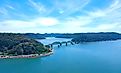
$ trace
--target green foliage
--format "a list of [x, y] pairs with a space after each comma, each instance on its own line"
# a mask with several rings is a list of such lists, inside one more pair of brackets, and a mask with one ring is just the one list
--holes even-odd
[[48, 52], [48, 48], [44, 47], [44, 45], [43, 44], [32, 39], [28, 38], [23, 35], [19, 34], [7, 33], [0, 33], [0, 50], [1, 54], [10, 55], [22, 55], [35, 54], [39, 54]]
[[50, 48], [50, 46], [49, 45], [45, 45], [45, 47]]
[[112, 32], [106, 32], [108, 33], [104, 32], [106, 33], [103, 32], [101, 33], [80, 33], [76, 34], [76, 35], [72, 40], [72, 41], [77, 43], [84, 42], [90, 42], [103, 41], [116, 40], [121, 39], [121, 34], [116, 33]]

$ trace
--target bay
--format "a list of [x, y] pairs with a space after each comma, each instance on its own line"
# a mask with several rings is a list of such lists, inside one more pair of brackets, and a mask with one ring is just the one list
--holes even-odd
[[[54, 54], [51, 55], [46, 57], [38, 58], [34, 58], [24, 59], [26, 58], [20, 59], [0, 59], [0, 73], [121, 73], [121, 40], [116, 40], [118, 41], [108, 41], [100, 42], [82, 43], [74, 45], [70, 45], [66, 46], [64, 45], [58, 49], [57, 46], [54, 46]], [[72, 39], [58, 38], [46, 38], [48, 39], [39, 40], [37, 41], [43, 42], [41, 43], [48, 44], [57, 41], [68, 41]]]

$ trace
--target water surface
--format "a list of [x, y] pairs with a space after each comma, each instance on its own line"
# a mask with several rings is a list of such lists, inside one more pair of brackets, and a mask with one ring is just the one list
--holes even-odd
[[[72, 45], [67, 46], [67, 48], [64, 44], [62, 47], [58, 48], [55, 45], [54, 50], [54, 54], [50, 56], [41, 58], [23, 59], [0, 59], [0, 73], [121, 73], [121, 40], [117, 40], [119, 41], [112, 41], [100, 42], [84, 43], [80, 44]], [[49, 39], [40, 40], [38, 40], [45, 44], [46, 44], [50, 43], [54, 41], [67, 41], [72, 39], [54, 38], [47, 38]]]

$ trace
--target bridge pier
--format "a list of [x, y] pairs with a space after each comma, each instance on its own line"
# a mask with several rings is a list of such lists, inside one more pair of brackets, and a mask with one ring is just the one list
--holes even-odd
[[66, 41], [66, 47], [68, 45]]
[[60, 46], [62, 46], [62, 43], [60, 43]]
[[53, 48], [53, 45], [51, 43], [50, 47]]
[[73, 45], [74, 45], [73, 42], [69, 42]]
[[60, 46], [61, 45], [58, 45], [58, 49]]

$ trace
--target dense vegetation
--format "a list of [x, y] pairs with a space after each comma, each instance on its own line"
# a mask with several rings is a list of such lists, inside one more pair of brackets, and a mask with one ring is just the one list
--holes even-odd
[[76, 43], [85, 42], [90, 42], [103, 41], [116, 40], [121, 39], [121, 34], [113, 32], [101, 32], [97, 33], [65, 33], [61, 34], [57, 33], [46, 34], [47, 35], [45, 36], [45, 34], [42, 34], [46, 37], [46, 36], [60, 38], [72, 38], [72, 41]]
[[101, 32], [97, 33], [65, 33], [61, 34], [57, 33], [46, 34], [47, 35], [45, 36], [45, 34], [42, 34], [46, 37], [46, 36], [60, 38], [72, 38], [72, 41], [77, 43], [84, 42], [90, 42], [103, 41], [116, 40], [121, 39], [121, 34], [113, 32]]
[[26, 36], [27, 38], [40, 39], [45, 39], [45, 37], [50, 37], [63, 38], [70, 38], [74, 35], [73, 34], [69, 34], [67, 33], [63, 34], [59, 33], [47, 33], [43, 34], [37, 33], [27, 33], [23, 34], [20, 34]]
[[101, 32], [97, 33], [61, 33], [63, 34], [57, 33], [49, 33], [41, 34], [37, 33], [39, 34], [29, 33], [23, 34], [26, 36], [32, 38], [36, 38], [34, 39], [38, 38], [43, 39], [46, 37], [50, 37], [63, 38], [73, 38], [72, 41], [77, 43], [84, 42], [92, 42], [101, 41], [105, 41], [114, 40], [121, 39], [121, 34], [113, 32]]
[[106, 32], [108, 33], [104, 32], [106, 33], [102, 32], [100, 33], [79, 33], [75, 34], [77, 36], [74, 36], [73, 40], [72, 38], [72, 41], [77, 43], [84, 42], [90, 42], [103, 41], [116, 40], [121, 39], [121, 34], [112, 32]]
[[47, 50], [49, 49], [45, 47], [44, 46], [43, 44], [32, 39], [28, 38], [23, 35], [19, 34], [7, 33], [0, 33], [0, 54], [9, 55], [21, 55], [36, 54], [40, 54], [45, 53], [50, 51], [51, 50]]
[[7, 55], [21, 55], [36, 54], [40, 54], [50, 52], [50, 50], [48, 48], [51, 46], [45, 45], [45, 46], [41, 43], [34, 40], [35, 39], [44, 39], [46, 37], [51, 37], [66, 38], [73, 38], [72, 41], [76, 43], [85, 42], [90, 42], [103, 41], [116, 40], [121, 39], [121, 34], [112, 32], [103, 32], [99, 33], [80, 33], [68, 34], [70, 33], [66, 34], [67, 33], [63, 34], [55, 33], [46, 34], [48, 33], [44, 34], [39, 34], [29, 33], [23, 34], [15, 33], [17, 34], [9, 33], [0, 33], [0, 54]]
[[[37, 33], [30, 33], [20, 34], [26, 36], [27, 38], [40, 39], [45, 39], [45, 37], [50, 37], [63, 38], [72, 38], [85, 37], [89, 37], [87, 38], [94, 36], [92, 37], [97, 36], [103, 37], [106, 36], [104, 37], [110, 36], [109, 39], [111, 37], [119, 39], [117, 38], [121, 38], [120, 37], [121, 34], [113, 32], [101, 32], [97, 33], [47, 33], [43, 34]], [[108, 38], [107, 37], [107, 39], [108, 39]]]
[[33, 33], [27, 33], [23, 34], [20, 34], [26, 36], [27, 38], [38, 39], [45, 39], [45, 34]]

